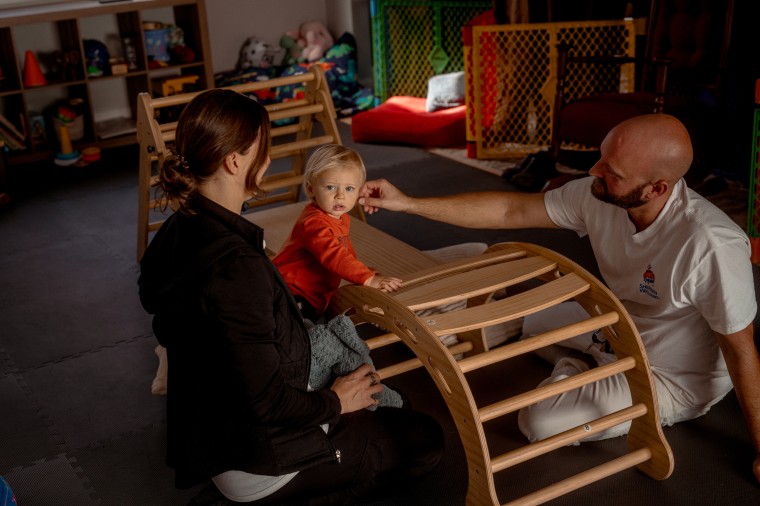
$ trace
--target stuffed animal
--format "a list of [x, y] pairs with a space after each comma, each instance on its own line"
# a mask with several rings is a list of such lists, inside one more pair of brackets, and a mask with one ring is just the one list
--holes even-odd
[[242, 44], [237, 65], [237, 70], [244, 70], [250, 68], [268, 68], [275, 64], [275, 61], [279, 56], [282, 50], [254, 37], [250, 37]]
[[303, 40], [303, 49], [300, 57], [307, 62], [312, 62], [321, 59], [327, 50], [334, 45], [334, 41], [328, 29], [319, 21], [309, 21], [301, 24], [299, 28], [299, 38]]
[[280, 39], [280, 46], [285, 51], [285, 55], [283, 59], [283, 65], [289, 65], [301, 62], [311, 62], [316, 61], [322, 58], [327, 50], [334, 45], [334, 41], [331, 35], [325, 26], [320, 21], [308, 21], [300, 25], [299, 29], [287, 31]]
[[[374, 366], [369, 354], [369, 348], [364, 340], [358, 334], [350, 318], [344, 315], [338, 315], [325, 324], [316, 324], [306, 321], [311, 344], [311, 364], [309, 382], [312, 388], [319, 389], [327, 387], [335, 376], [346, 375], [365, 363]], [[373, 396], [378, 401], [380, 406], [401, 407], [403, 403], [401, 396], [395, 391], [384, 385], [383, 391]], [[372, 406], [367, 409], [375, 410], [377, 406]]]
[[298, 63], [301, 59], [303, 50], [304, 40], [299, 38], [299, 34], [298, 31], [287, 31], [280, 39], [280, 47], [284, 50], [284, 54], [281, 65], [286, 66], [292, 65]]

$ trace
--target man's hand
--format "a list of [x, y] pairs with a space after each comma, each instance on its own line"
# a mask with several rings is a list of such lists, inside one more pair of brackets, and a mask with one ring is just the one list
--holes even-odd
[[365, 212], [369, 214], [375, 213], [380, 209], [385, 209], [393, 211], [407, 211], [408, 205], [409, 197], [399, 190], [385, 179], [366, 181], [360, 190], [358, 203], [363, 206]]

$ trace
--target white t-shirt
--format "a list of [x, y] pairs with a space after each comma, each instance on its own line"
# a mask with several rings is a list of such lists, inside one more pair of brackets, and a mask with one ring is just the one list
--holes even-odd
[[599, 201], [591, 194], [590, 187], [594, 177], [573, 181], [546, 193], [544, 199], [549, 218], [558, 226], [576, 231], [581, 237], [588, 235], [604, 281], [622, 302], [635, 322], [648, 356], [654, 376], [680, 404], [700, 410], [715, 403], [731, 390], [732, 384], [714, 332], [729, 334], [742, 330], [753, 322], [757, 308], [754, 287], [749, 240], [741, 228], [719, 209], [692, 190], [681, 179], [675, 186], [673, 193], [655, 221], [638, 234], [625, 209]]
[[[258, 475], [236, 470], [230, 470], [215, 476], [212, 479], [219, 491], [228, 499], [235, 502], [252, 502], [263, 498], [273, 494], [286, 485], [299, 473], [297, 471], [289, 474], [278, 476]], [[326, 434], [329, 428], [329, 424], [320, 424], [323, 430]], [[308, 385], [307, 391], [313, 391], [312, 387]]]

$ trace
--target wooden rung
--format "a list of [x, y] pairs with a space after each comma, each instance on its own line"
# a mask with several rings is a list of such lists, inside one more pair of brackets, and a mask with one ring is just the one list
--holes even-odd
[[491, 459], [493, 472], [498, 472], [570, 444], [598, 433], [625, 422], [645, 415], [648, 411], [645, 404], [640, 403], [609, 414], [598, 419], [573, 428], [545, 439], [529, 444]]
[[[388, 366], [377, 371], [380, 377], [384, 379], [422, 367], [423, 365], [419, 358], [413, 358], [406, 361], [401, 362]], [[447, 348], [452, 355], [462, 354], [471, 351], [473, 347], [472, 343], [468, 341], [457, 343]]]
[[504, 261], [525, 257], [526, 255], [525, 251], [515, 248], [505, 248], [500, 250], [486, 253], [434, 266], [420, 271], [416, 273], [409, 279], [404, 279], [404, 286], [408, 287], [437, 278], [449, 275], [450, 273], [465, 270], [472, 269]]
[[263, 89], [275, 88], [292, 84], [302, 83], [304, 84], [313, 80], [315, 75], [307, 71], [306, 73], [289, 76], [280, 77], [276, 78], [276, 85], [272, 86], [272, 80], [258, 81], [246, 83], [230, 86], [231, 89], [242, 93], [246, 93]]
[[300, 123], [279, 127], [275, 127], [271, 128], [270, 133], [271, 137], [274, 138], [284, 136], [284, 135], [295, 134], [305, 130], [303, 125]]
[[633, 467], [652, 458], [652, 451], [648, 448], [642, 448], [615, 459], [544, 488], [524, 496], [512, 502], [506, 503], [502, 506], [528, 506], [539, 505], [604, 478], [608, 477], [616, 473]]
[[172, 131], [176, 130], [177, 125], [178, 121], [173, 121], [175, 122], [171, 122], [159, 124], [158, 123], [159, 131], [164, 132]]
[[[307, 105], [308, 101], [304, 100], [288, 102], [288, 107], [273, 107], [272, 110], [277, 112], [270, 113], [270, 120], [272, 121], [322, 112], [323, 108], [322, 104], [314, 105]], [[174, 141], [176, 137], [176, 130], [177, 122], [172, 122], [159, 125], [163, 142], [166, 144]], [[272, 128], [271, 133], [271, 137], [277, 137], [289, 134], [297, 133], [303, 130], [303, 125], [299, 124], [290, 125]], [[300, 110], [297, 106], [301, 106]]]
[[507, 262], [497, 263], [458, 273], [401, 291], [396, 295], [396, 299], [413, 311], [464, 300], [523, 282], [556, 269], [557, 263], [543, 257], [531, 256]]
[[296, 141], [290, 143], [273, 146], [270, 151], [270, 156], [272, 160], [295, 155], [300, 151], [316, 147], [325, 144], [333, 143], [335, 139], [329, 135], [314, 137], [307, 139]]
[[548, 345], [557, 343], [562, 341], [619, 322], [619, 315], [615, 312], [609, 312], [552, 330], [492, 349], [486, 352], [462, 359], [459, 363], [461, 370], [465, 373], [530, 352]]
[[284, 193], [280, 194], [272, 195], [262, 199], [251, 199], [245, 202], [249, 208], [253, 208], [270, 205], [278, 202], [289, 201], [293, 201], [293, 196], [289, 193]]
[[162, 131], [161, 135], [162, 141], [166, 144], [173, 142], [175, 139], [175, 135], [176, 129], [171, 129], [173, 130]]
[[150, 222], [147, 227], [149, 232], [155, 231], [158, 230], [163, 223], [163, 221], [159, 221], [155, 222]]
[[151, 176], [149, 182], [150, 180], [150, 185], [151, 187], [156, 185], [158, 183], [159, 179], [159, 177], [157, 176]]
[[574, 273], [570, 273], [559, 278], [535, 288], [526, 291], [507, 298], [460, 310], [430, 316], [426, 321], [431, 331], [440, 336], [472, 330], [494, 325], [519, 318], [542, 310], [568, 300], [588, 290], [589, 283]]
[[477, 411], [481, 421], [485, 422], [518, 410], [554, 396], [635, 368], [636, 360], [632, 357], [623, 357], [613, 362], [593, 368], [589, 370], [536, 388], [481, 408]]
[[298, 100], [292, 100], [285, 102], [280, 102], [271, 104], [267, 104], [265, 107], [270, 114], [270, 120], [272, 112], [278, 112], [285, 111], [299, 107], [307, 105], [311, 102], [305, 99], [300, 99]]
[[303, 181], [303, 176], [300, 175], [277, 174], [264, 179], [261, 185], [262, 189], [268, 192], [282, 188], [292, 186], [300, 186]]
[[391, 344], [396, 343], [402, 340], [396, 335], [392, 333], [388, 333], [372, 338], [370, 338], [365, 341], [368, 346], [370, 350], [372, 350]]
[[269, 113], [270, 121], [273, 122], [279, 120], [315, 114], [321, 113], [324, 109], [323, 104], [315, 104], [311, 105], [304, 105], [300, 107], [284, 108]]
[[[242, 93], [249, 93], [255, 91], [300, 83], [306, 83], [314, 80], [315, 76], [312, 72], [308, 72], [291, 76], [279, 77], [276, 80], [276, 85], [272, 86], [271, 80], [251, 82], [227, 87], [229, 89]], [[179, 94], [166, 97], [150, 98], [150, 104], [153, 109], [158, 109], [172, 106], [185, 104], [203, 91]]]

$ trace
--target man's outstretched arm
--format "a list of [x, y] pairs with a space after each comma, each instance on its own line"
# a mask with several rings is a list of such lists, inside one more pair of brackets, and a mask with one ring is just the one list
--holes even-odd
[[381, 209], [404, 212], [466, 228], [495, 229], [533, 228], [557, 228], [546, 212], [543, 193], [493, 192], [479, 192], [465, 193], [441, 197], [417, 198], [406, 195], [385, 179], [366, 181], [360, 192], [359, 203], [369, 215]]

